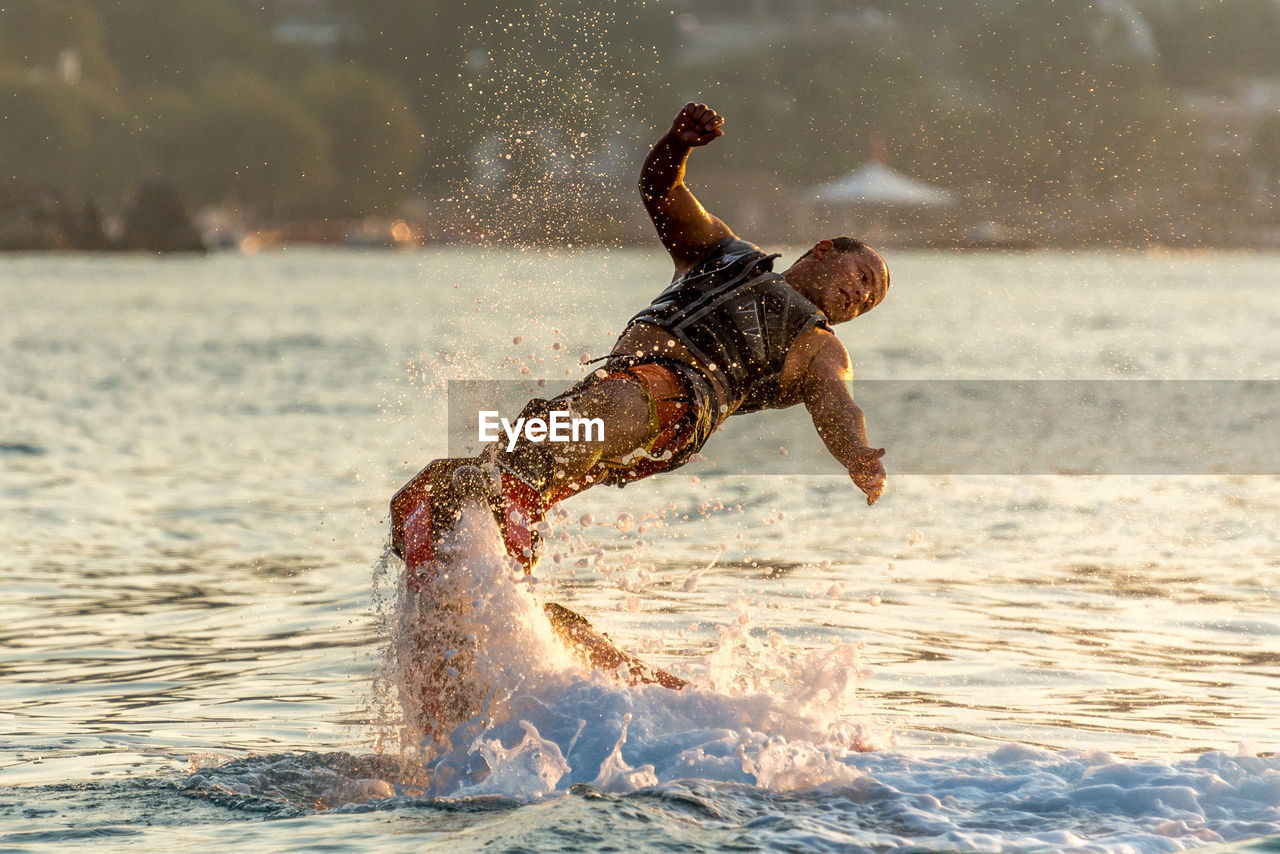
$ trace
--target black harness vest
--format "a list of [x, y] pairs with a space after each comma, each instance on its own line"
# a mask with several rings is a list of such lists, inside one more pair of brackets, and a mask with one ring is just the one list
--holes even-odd
[[754, 244], [735, 238], [725, 238], [684, 276], [674, 281], [651, 305], [634, 316], [629, 323], [644, 322], [660, 327], [682, 342], [718, 379], [730, 398], [721, 402], [729, 413], [755, 411], [773, 406], [779, 390], [779, 381], [787, 354], [799, 335], [816, 326], [830, 330], [825, 314], [788, 284], [782, 275], [771, 271], [775, 255], [767, 255]]

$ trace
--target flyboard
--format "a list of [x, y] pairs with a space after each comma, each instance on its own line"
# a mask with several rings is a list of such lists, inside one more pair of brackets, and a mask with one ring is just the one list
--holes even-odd
[[[501, 497], [496, 495], [489, 478], [474, 457], [435, 460], [397, 492], [391, 503], [392, 543], [394, 550], [406, 563], [406, 587], [412, 596], [430, 596], [436, 547], [460, 520], [462, 507], [470, 501], [478, 501], [492, 509], [502, 531], [507, 548], [532, 548], [528, 530], [505, 520]], [[636, 657], [619, 649], [603, 634], [594, 629], [584, 617], [556, 603], [545, 603], [544, 611], [556, 636], [586, 666], [631, 684], [655, 683], [674, 690], [685, 688], [688, 683], [675, 675], [650, 666]]]

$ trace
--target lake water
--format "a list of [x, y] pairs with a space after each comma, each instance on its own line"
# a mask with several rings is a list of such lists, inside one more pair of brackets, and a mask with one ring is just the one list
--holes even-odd
[[[387, 501], [398, 486], [447, 448], [450, 381], [572, 379], [582, 355], [603, 355], [628, 316], [660, 290], [670, 271], [658, 252], [434, 250], [405, 254], [292, 250], [191, 259], [21, 255], [0, 258], [0, 564], [6, 603], [0, 643], [0, 850], [224, 847], [296, 850], [549, 849], [1018, 850], [1165, 851], [1219, 844], [1257, 851], [1280, 849], [1280, 486], [1275, 449], [1280, 352], [1280, 254], [888, 254], [895, 284], [883, 306], [838, 330], [851, 352], [872, 443], [887, 447], [888, 489], [872, 509], [808, 436], [802, 411], [733, 418], [708, 447], [710, 459], [622, 490], [594, 490], [567, 502], [533, 585], [516, 584], [479, 534], [485, 601], [508, 603], [490, 653], [506, 668], [484, 714], [455, 735], [453, 753], [433, 756], [404, 725], [390, 662], [403, 646], [399, 562], [386, 556]], [[528, 608], [551, 598], [584, 613], [619, 643], [696, 684], [685, 692], [629, 687], [559, 665]], [[932, 389], [1003, 389], [1000, 401], [955, 418], [901, 387], [877, 397], [876, 384], [929, 382]], [[1134, 429], [1130, 417], [1211, 386], [1223, 401]], [[1023, 395], [1070, 387], [1093, 403], [1047, 411]], [[1214, 428], [1182, 440], [1179, 422]], [[1096, 409], [1099, 388], [1119, 400]]]

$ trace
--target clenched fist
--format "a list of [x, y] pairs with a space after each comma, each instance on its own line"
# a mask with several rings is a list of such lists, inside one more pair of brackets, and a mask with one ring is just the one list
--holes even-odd
[[712, 109], [703, 104], [691, 103], [685, 105], [674, 119], [668, 135], [680, 142], [691, 147], [703, 146], [723, 135], [723, 118]]

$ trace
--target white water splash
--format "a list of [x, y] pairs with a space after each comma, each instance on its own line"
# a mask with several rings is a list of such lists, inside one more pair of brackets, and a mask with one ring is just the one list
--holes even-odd
[[558, 745], [541, 737], [533, 725], [525, 721], [519, 721], [526, 736], [514, 748], [505, 749], [499, 739], [478, 739], [470, 748], [482, 758], [490, 773], [475, 784], [461, 786], [454, 794], [460, 798], [481, 795], [497, 795], [515, 799], [530, 799], [543, 796], [554, 791], [559, 780], [571, 770]]
[[437, 546], [433, 578], [419, 594], [404, 593], [398, 607], [396, 636], [392, 639], [392, 665], [406, 724], [405, 743], [421, 743], [427, 756], [449, 746], [452, 730], [478, 716], [503, 716], [503, 704], [528, 680], [545, 681], [578, 668], [572, 656], [557, 642], [545, 617], [521, 577], [519, 568], [505, 553], [496, 524], [487, 509], [475, 504], [464, 507], [459, 523]]
[[627, 792], [658, 784], [653, 765], [646, 764], [638, 768], [632, 768], [622, 757], [622, 749], [627, 737], [627, 731], [633, 716], [629, 713], [624, 716], [622, 731], [613, 748], [601, 764], [599, 773], [593, 783], [596, 788], [610, 792]]
[[401, 603], [393, 659], [409, 744], [421, 745], [417, 755], [432, 779], [430, 790], [435, 796], [470, 797], [483, 794], [534, 800], [581, 782], [618, 794], [689, 776], [791, 789], [850, 780], [847, 757], [875, 745], [870, 727], [847, 718], [861, 670], [853, 644], [836, 644], [827, 650], [793, 651], [771, 633], [762, 642], [751, 633], [745, 604], [708, 663], [709, 677], [679, 692], [654, 685], [626, 685], [610, 675], [586, 672], [559, 642], [515, 564], [506, 557], [490, 513], [477, 505], [464, 509], [460, 523], [437, 548], [436, 575], [425, 592]]

